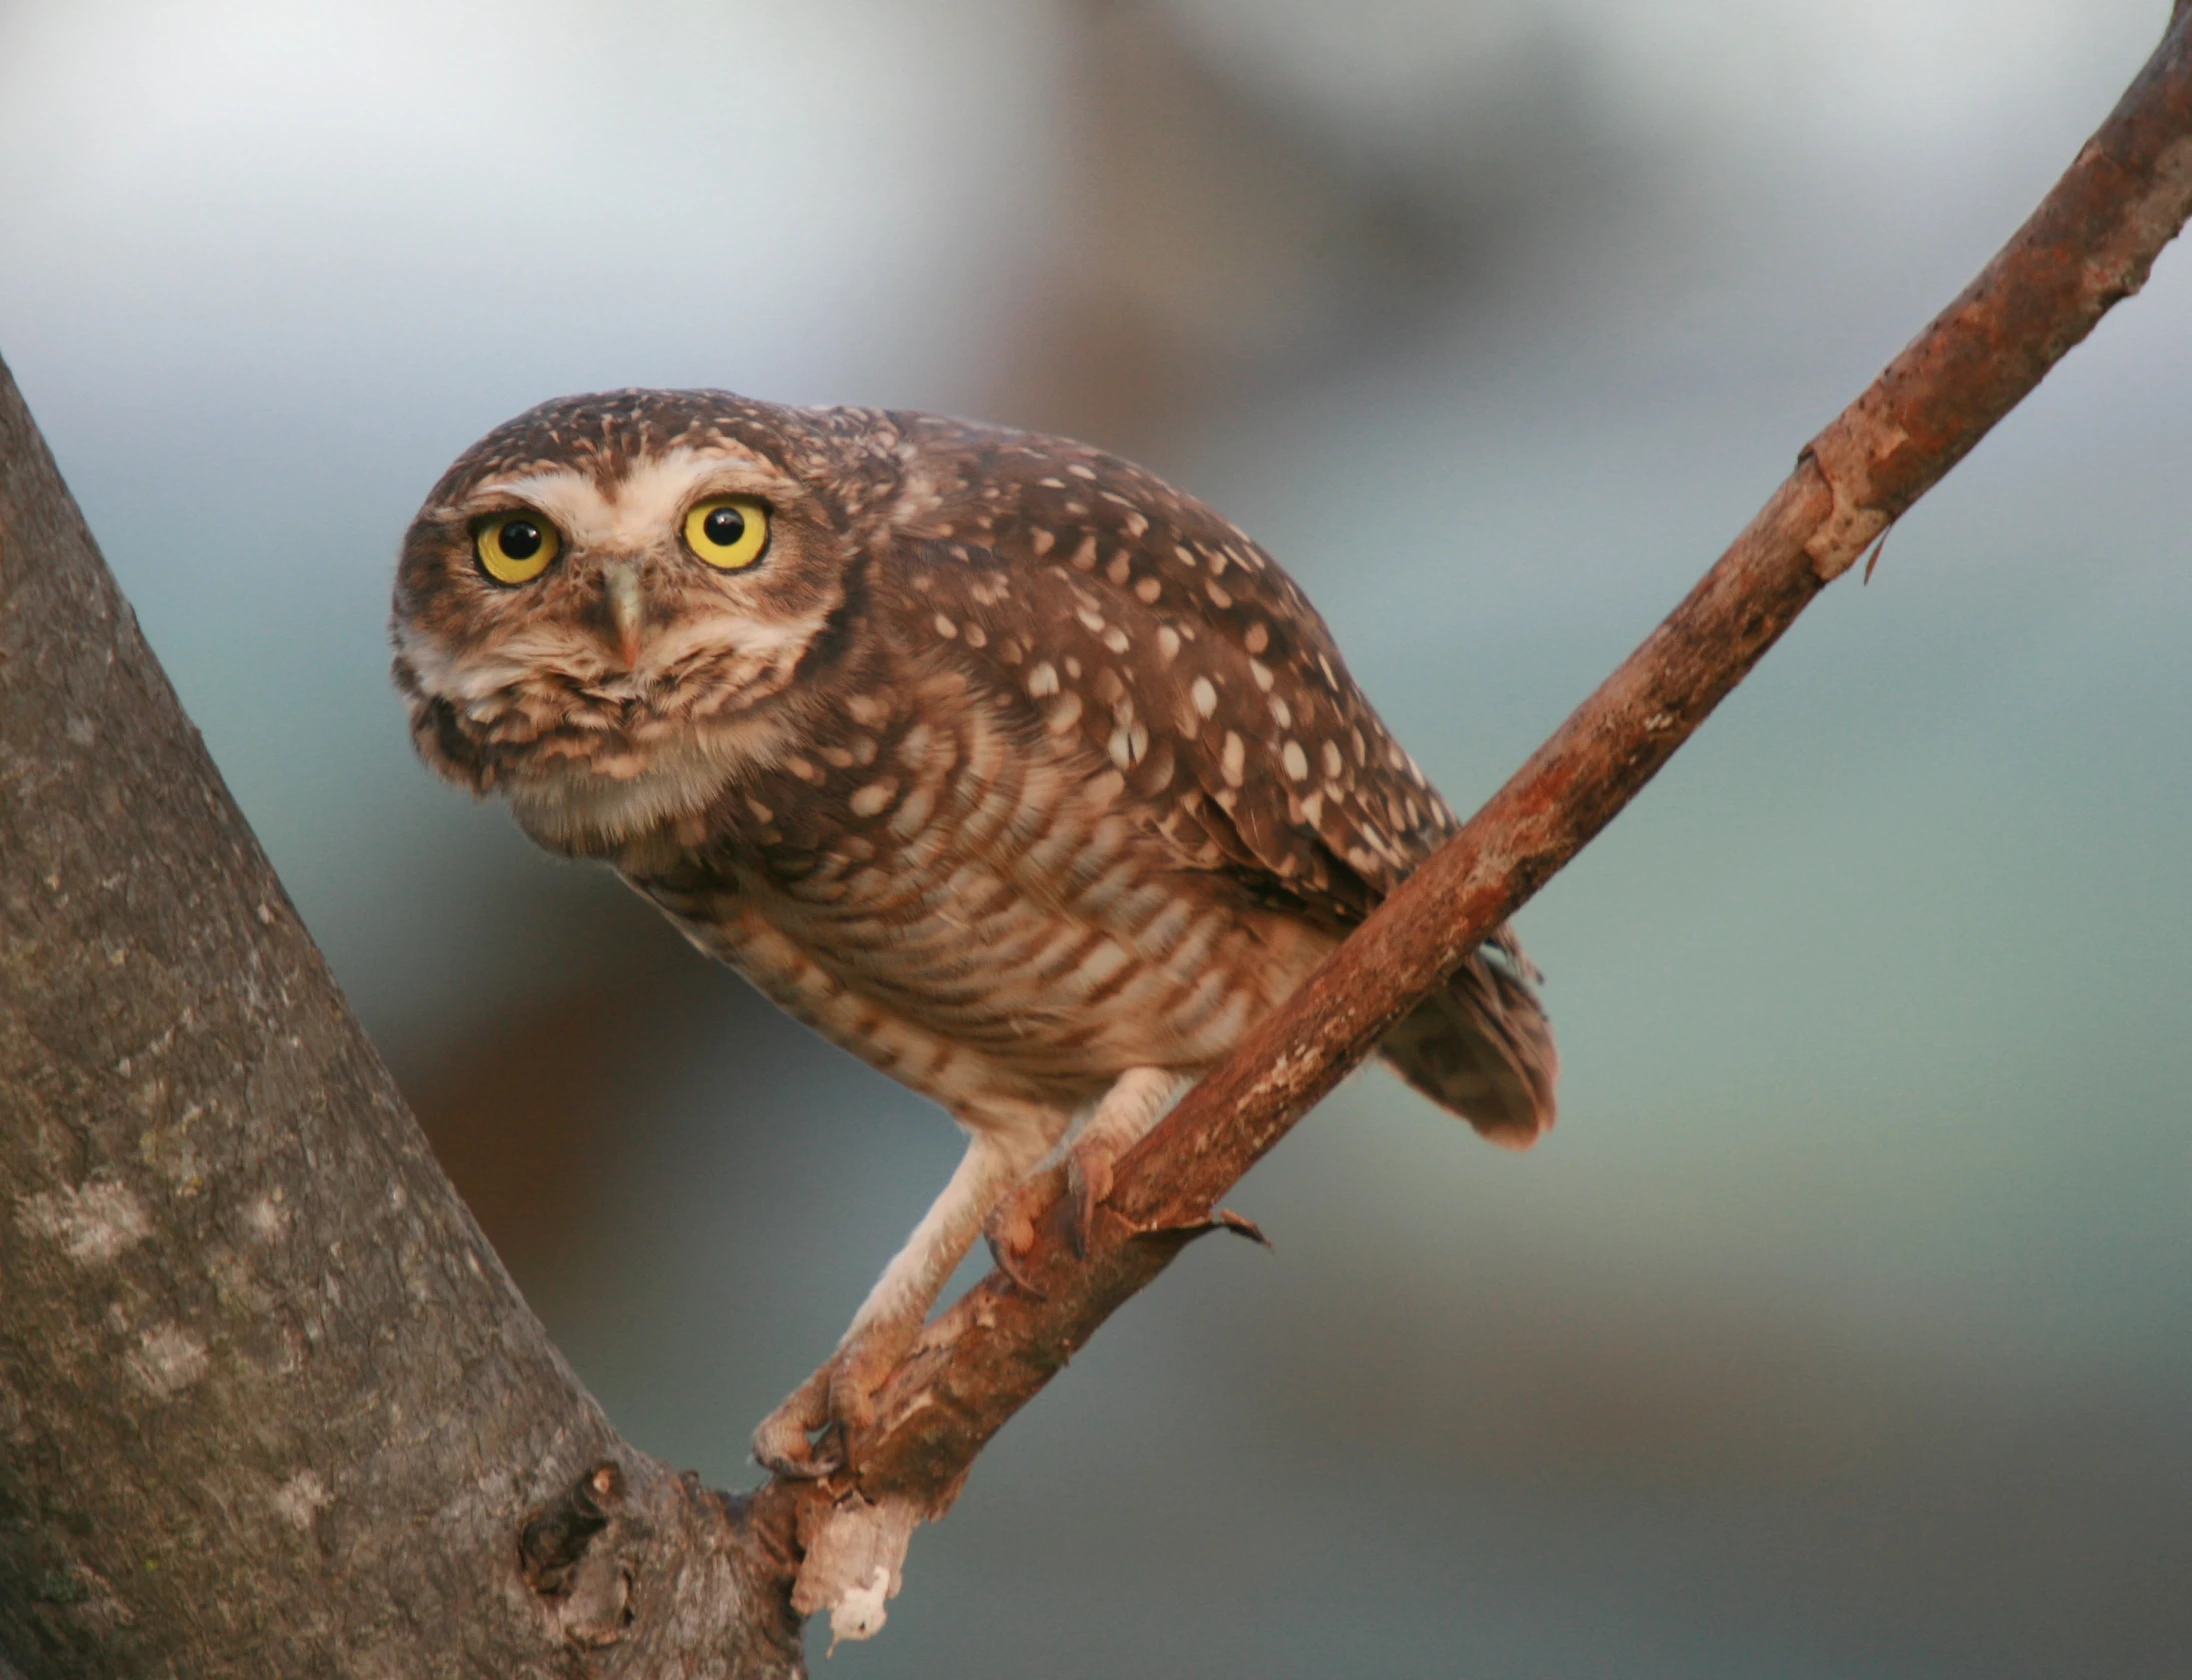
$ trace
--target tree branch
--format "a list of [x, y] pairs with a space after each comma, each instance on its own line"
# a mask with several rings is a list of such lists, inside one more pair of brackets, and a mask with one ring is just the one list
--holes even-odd
[[1153, 1280], [1192, 1237], [1213, 1228], [1217, 1199], [1377, 1045], [1383, 1034], [1622, 810], [1818, 594], [1967, 453], [2120, 300], [2134, 293], [2192, 208], [2192, 8], [2180, 1], [2164, 39], [2110, 116], [2029, 220], [1961, 295], [1801, 454], [1795, 470], [1687, 598], [1456, 835], [1125, 1159], [1082, 1262], [1069, 1253], [1057, 1207], [1022, 1269], [1038, 1296], [993, 1273], [932, 1325], [881, 1396], [875, 1428], [855, 1444], [854, 1471], [820, 1485], [773, 1482], [756, 1496], [760, 1520], [813, 1534], [838, 1500], [905, 1506], [930, 1518], [948, 1508], [979, 1450], [1127, 1298]]

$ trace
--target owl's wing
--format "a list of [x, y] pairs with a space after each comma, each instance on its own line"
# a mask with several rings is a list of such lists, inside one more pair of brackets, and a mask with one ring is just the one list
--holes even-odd
[[1253, 900], [1293, 909], [1339, 932], [1357, 923], [1456, 827], [1452, 814], [1387, 730], [1348, 673], [1327, 627], [1293, 582], [1258, 545], [1212, 510], [1129, 463], [1075, 443], [954, 425], [919, 457], [926, 469], [910, 542], [901, 538], [902, 575], [962, 630], [961, 649], [992, 687], [1032, 705], [1052, 733], [1076, 736], [1123, 779], [1123, 804], [1170, 845], [1183, 868], [1222, 873]]
[[[1454, 817], [1354, 684], [1323, 621], [1285, 572], [1236, 526], [1138, 467], [1080, 444], [930, 421], [909, 439], [910, 489], [897, 514], [899, 576], [972, 672], [1008, 706], [1029, 708], [1030, 725], [1079, 742], [1120, 780], [1120, 804], [1169, 845], [1181, 868], [1223, 876], [1246, 901], [1292, 912], [1340, 934], [1358, 923], [1457, 827]], [[1502, 1143], [1525, 1145], [1552, 1124], [1558, 1062], [1527, 959], [1505, 926], [1388, 1035], [1382, 1053], [1410, 1083]]]

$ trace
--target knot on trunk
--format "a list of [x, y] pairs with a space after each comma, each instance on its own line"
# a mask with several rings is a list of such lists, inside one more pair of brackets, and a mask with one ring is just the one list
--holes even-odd
[[[632, 1623], [635, 1576], [630, 1542], [644, 1537], [647, 1525], [629, 1520], [626, 1479], [617, 1465], [604, 1461], [589, 1469], [562, 1495], [527, 1518], [519, 1540], [520, 1567], [529, 1586], [545, 1602], [567, 1643], [590, 1650], [615, 1643]], [[602, 1537], [620, 1526], [627, 1532]]]

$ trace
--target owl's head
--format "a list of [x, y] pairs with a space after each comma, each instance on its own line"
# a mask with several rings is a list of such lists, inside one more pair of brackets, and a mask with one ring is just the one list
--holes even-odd
[[857, 587], [864, 513], [889, 489], [893, 469], [873, 414], [784, 409], [713, 391], [625, 391], [557, 399], [515, 418], [466, 451], [434, 489], [403, 541], [394, 599], [395, 672], [421, 756], [442, 775], [477, 792], [504, 792], [527, 830], [558, 850], [594, 850], [705, 802], [742, 763], [772, 757], [798, 728], [802, 665], [818, 654]]

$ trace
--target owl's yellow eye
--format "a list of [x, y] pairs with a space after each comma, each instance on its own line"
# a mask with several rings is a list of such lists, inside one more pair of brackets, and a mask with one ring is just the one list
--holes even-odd
[[769, 540], [769, 515], [764, 504], [750, 497], [719, 497], [701, 501], [688, 512], [684, 524], [685, 539], [694, 554], [709, 566], [724, 570], [739, 570], [760, 559]]
[[553, 525], [535, 515], [521, 511], [490, 515], [475, 525], [475, 547], [482, 569], [495, 581], [509, 585], [522, 584], [541, 574], [560, 552], [560, 539]]

